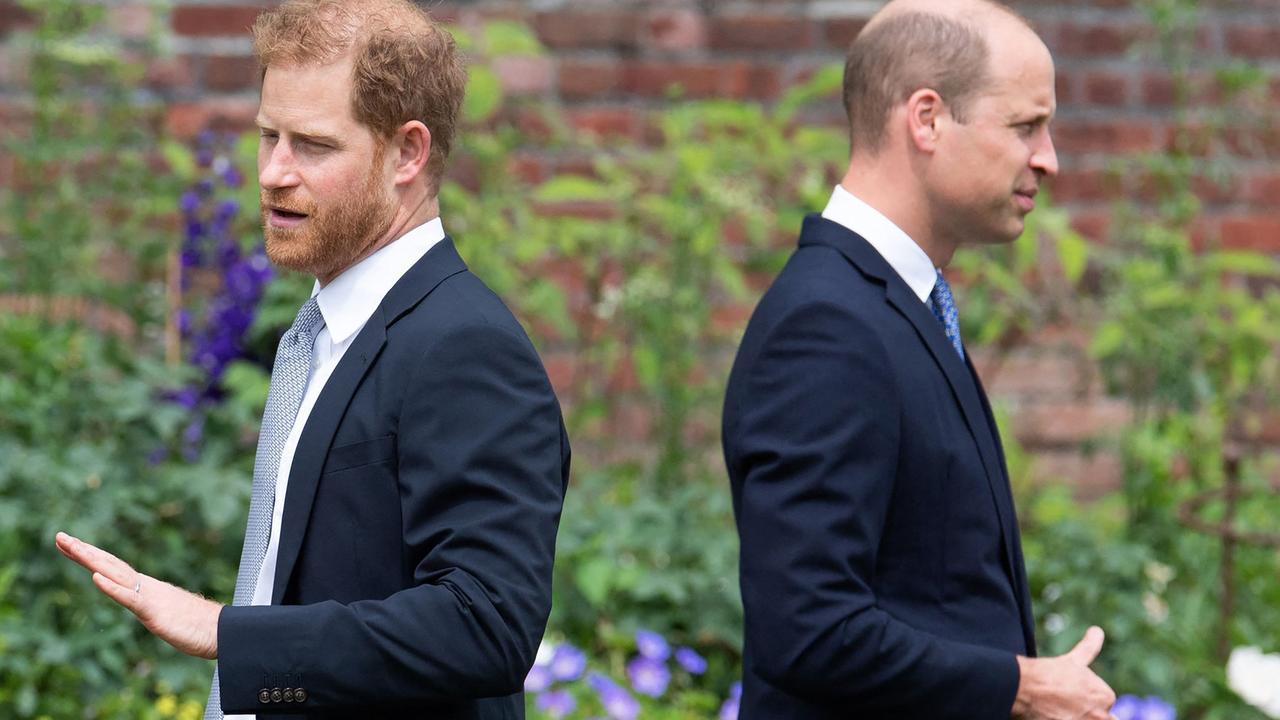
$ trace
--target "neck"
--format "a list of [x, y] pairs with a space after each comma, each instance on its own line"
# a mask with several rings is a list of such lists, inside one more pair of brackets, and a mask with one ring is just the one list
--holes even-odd
[[956, 244], [934, 232], [932, 219], [928, 210], [924, 189], [918, 182], [916, 173], [906, 165], [894, 165], [884, 156], [872, 158], [856, 155], [852, 159], [847, 172], [840, 183], [843, 188], [882, 214], [906, 233], [926, 254], [936, 268], [943, 268], [949, 263], [956, 249]]

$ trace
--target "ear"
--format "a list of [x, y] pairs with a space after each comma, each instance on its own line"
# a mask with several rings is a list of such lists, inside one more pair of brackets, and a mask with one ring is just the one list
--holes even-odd
[[906, 108], [909, 138], [916, 149], [924, 153], [933, 153], [936, 149], [941, 126], [949, 114], [944, 101], [935, 90], [924, 88], [916, 91], [907, 99]]
[[420, 121], [412, 120], [403, 124], [393, 137], [392, 148], [394, 152], [394, 181], [396, 185], [404, 185], [424, 175], [430, 153], [432, 139], [429, 129]]

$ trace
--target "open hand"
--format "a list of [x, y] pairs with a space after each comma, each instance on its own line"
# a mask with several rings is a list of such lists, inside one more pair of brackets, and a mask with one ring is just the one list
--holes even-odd
[[66, 556], [93, 573], [92, 580], [100, 591], [132, 612], [148, 630], [186, 654], [209, 659], [217, 658], [217, 624], [222, 605], [170, 584], [142, 574], [112, 554], [60, 531], [55, 538], [56, 547]]

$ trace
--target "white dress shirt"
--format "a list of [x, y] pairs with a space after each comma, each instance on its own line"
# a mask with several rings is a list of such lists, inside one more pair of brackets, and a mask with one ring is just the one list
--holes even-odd
[[[316, 283], [311, 296], [316, 297], [325, 324], [316, 338], [308, 384], [293, 425], [283, 448], [277, 475], [270, 539], [260, 570], [251, 605], [270, 605], [273, 592], [283, 511], [291, 466], [301, 433], [321, 391], [346, 351], [394, 284], [438, 242], [444, 238], [442, 222], [437, 218], [415, 228], [345, 271], [323, 288]], [[228, 715], [224, 720], [254, 720], [254, 715]]]
[[900, 228], [880, 212], [852, 194], [842, 186], [837, 185], [822, 216], [847, 228], [867, 240], [924, 303], [930, 304], [930, 297], [937, 280], [937, 271], [927, 254]]

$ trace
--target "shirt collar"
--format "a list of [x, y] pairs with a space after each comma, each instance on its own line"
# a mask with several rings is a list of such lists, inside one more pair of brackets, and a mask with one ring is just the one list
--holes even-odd
[[321, 289], [318, 279], [311, 294], [316, 297], [332, 342], [340, 345], [364, 325], [392, 287], [428, 250], [445, 237], [442, 221], [438, 217], [415, 228], [349, 268]]
[[837, 185], [822, 216], [845, 227], [861, 236], [871, 244], [923, 302], [927, 302], [936, 283], [937, 272], [927, 254], [900, 228], [880, 212], [855, 196], [842, 186]]

